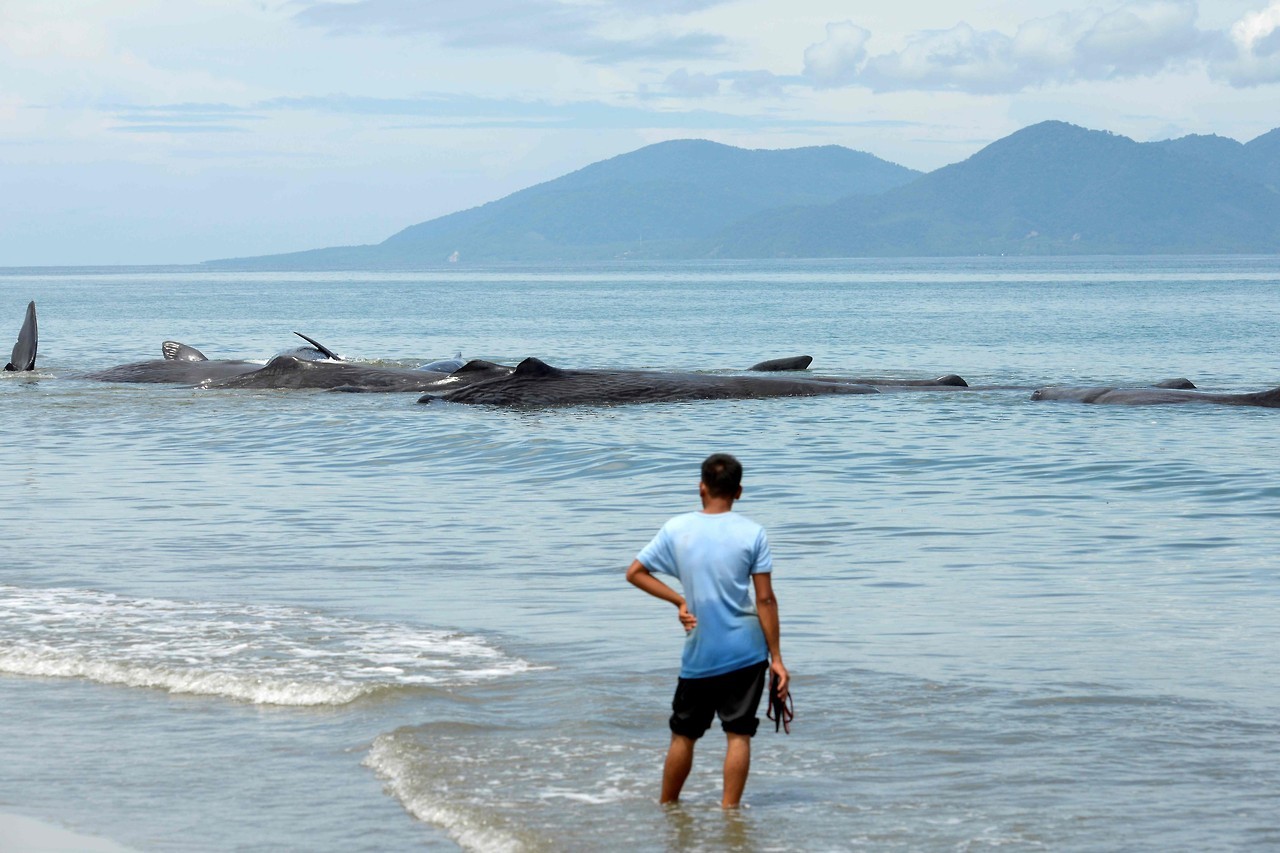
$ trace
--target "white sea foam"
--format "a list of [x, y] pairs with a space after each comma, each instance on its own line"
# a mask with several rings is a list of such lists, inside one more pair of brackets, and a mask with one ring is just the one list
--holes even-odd
[[[577, 847], [565, 838], [612, 837], [622, 848], [652, 835], [648, 805], [653, 800], [651, 743], [616, 738], [614, 734], [523, 732], [500, 727], [439, 722], [384, 734], [375, 739], [364, 763], [385, 780], [387, 792], [396, 797], [410, 814], [447, 832], [464, 849], [497, 853], [549, 851]], [[690, 786], [695, 798], [707, 794]]]
[[128, 598], [85, 589], [31, 589], [0, 585], [0, 672], [28, 676], [82, 678], [103, 683], [160, 689], [175, 693], [219, 696], [259, 704], [307, 706], [340, 705], [380, 691], [426, 686], [448, 686], [496, 678], [527, 670], [530, 665], [473, 636], [394, 623], [358, 621], [291, 607]]
[[448, 796], [448, 784], [433, 784], [423, 771], [430, 766], [411, 737], [395, 733], [376, 737], [364, 763], [384, 779], [388, 791], [417, 819], [442, 829], [463, 849], [485, 853], [522, 853], [531, 848], [511, 831], [500, 826], [497, 818], [464, 799]]

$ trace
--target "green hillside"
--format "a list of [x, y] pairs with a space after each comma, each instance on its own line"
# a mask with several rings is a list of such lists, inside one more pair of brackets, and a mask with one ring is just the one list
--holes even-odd
[[1141, 144], [1122, 136], [1047, 121], [1022, 130], [991, 144], [965, 161], [938, 170], [874, 198], [850, 198], [830, 205], [766, 212], [724, 230], [707, 252], [721, 257], [829, 257], [879, 255], [1242, 253], [1280, 251], [1280, 195], [1268, 178], [1275, 173], [1277, 144], [1263, 137], [1247, 146], [1217, 137], [1190, 137], [1172, 142]]
[[992, 143], [968, 159], [924, 175], [863, 153], [835, 146], [777, 150], [746, 150], [695, 139], [660, 143], [598, 163], [490, 203], [408, 227], [379, 244], [209, 263], [215, 267], [270, 269], [410, 268], [456, 262], [520, 262], [565, 260], [1035, 254], [1280, 253], [1280, 128], [1244, 144], [1221, 136], [1199, 135], [1148, 143], [1060, 122], [1043, 122]]
[[409, 227], [374, 246], [348, 247], [213, 263], [267, 268], [414, 265], [444, 263], [454, 254], [461, 261], [510, 261], [684, 256], [701, 252], [703, 243], [729, 224], [768, 209], [829, 203], [848, 196], [875, 194], [912, 181], [919, 173], [860, 152], [833, 146], [778, 150], [747, 150], [701, 140], [682, 140], [655, 144], [590, 166], [490, 203]]

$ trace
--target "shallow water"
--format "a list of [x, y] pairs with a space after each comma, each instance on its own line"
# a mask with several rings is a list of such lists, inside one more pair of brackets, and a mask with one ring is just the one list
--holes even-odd
[[[27, 299], [38, 301], [42, 335], [38, 373], [0, 378], [7, 525], [0, 546], [0, 806], [148, 850], [596, 849], [608, 843], [655, 850], [1236, 848], [1280, 844], [1280, 649], [1275, 411], [1206, 406], [1127, 408], [1029, 402], [1026, 389], [518, 411], [413, 404], [414, 396], [211, 390], [99, 384], [73, 378], [90, 369], [157, 356], [160, 340], [175, 337], [215, 357], [267, 358], [301, 330], [348, 356], [404, 366], [462, 353], [509, 363], [531, 354], [562, 365], [733, 370], [772, 356], [811, 353], [818, 373], [929, 376], [956, 371], [975, 385], [1139, 384], [1182, 375], [1211, 390], [1248, 391], [1280, 384], [1280, 260], [1179, 258], [730, 263], [310, 275], [119, 271], [0, 274], [0, 312], [16, 330]], [[681, 809], [653, 806], [681, 632], [672, 612], [627, 586], [620, 572], [666, 517], [696, 502], [697, 462], [714, 449], [737, 453], [748, 469], [741, 510], [769, 527], [798, 715], [792, 734], [759, 736], [745, 811], [726, 817], [716, 807], [722, 738], [706, 739]]]

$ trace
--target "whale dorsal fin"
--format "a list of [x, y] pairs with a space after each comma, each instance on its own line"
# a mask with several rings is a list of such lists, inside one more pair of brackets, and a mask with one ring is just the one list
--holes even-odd
[[947, 374], [939, 377], [935, 380], [936, 384], [957, 387], [968, 387], [968, 383], [961, 377], [955, 374]]
[[310, 337], [299, 332], [294, 331], [294, 334], [300, 337], [316, 348], [322, 354], [328, 359], [336, 361], [342, 361], [343, 359], [331, 350]]
[[5, 371], [34, 371], [36, 359], [38, 339], [37, 319], [34, 301], [30, 301], [27, 308], [25, 318], [12, 352], [11, 360], [5, 367]]
[[195, 348], [176, 341], [164, 341], [161, 348], [165, 360], [191, 362], [208, 361], [207, 357], [201, 352]]
[[1153, 385], [1152, 387], [1166, 389], [1196, 390], [1196, 386], [1188, 379], [1180, 377], [1163, 380]]
[[780, 358], [760, 362], [748, 368], [749, 371], [766, 372], [801, 371], [808, 369], [813, 360], [812, 356], [806, 355], [792, 357]]
[[549, 377], [562, 375], [564, 371], [547, 364], [536, 357], [528, 357], [519, 363], [515, 368], [514, 375], [530, 377]]
[[463, 374], [467, 373], [485, 371], [504, 368], [505, 366], [481, 359], [471, 359], [451, 373], [451, 375]]

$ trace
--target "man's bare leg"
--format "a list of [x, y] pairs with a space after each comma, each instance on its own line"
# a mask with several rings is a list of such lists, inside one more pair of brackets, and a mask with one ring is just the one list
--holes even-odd
[[677, 802], [684, 784], [691, 770], [696, 740], [673, 733], [667, 757], [664, 766], [662, 789], [660, 800], [663, 804]]
[[724, 786], [722, 804], [722, 808], [738, 808], [745, 787], [750, 767], [750, 748], [751, 738], [743, 734], [726, 733], [727, 743], [723, 774], [724, 778]]

